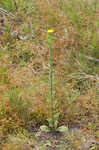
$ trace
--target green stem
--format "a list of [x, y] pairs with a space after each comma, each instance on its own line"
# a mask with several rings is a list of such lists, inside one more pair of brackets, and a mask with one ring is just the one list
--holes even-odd
[[53, 59], [51, 47], [49, 45], [49, 48], [50, 60], [49, 59], [50, 63], [50, 75], [49, 73], [50, 80], [49, 78], [50, 84], [50, 93], [51, 107], [51, 111], [52, 125], [53, 130], [54, 128], [54, 114], [53, 101]]

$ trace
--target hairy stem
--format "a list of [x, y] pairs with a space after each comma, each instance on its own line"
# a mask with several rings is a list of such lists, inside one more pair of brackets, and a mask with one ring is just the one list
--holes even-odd
[[49, 78], [50, 84], [50, 93], [51, 107], [51, 113], [52, 123], [52, 127], [54, 130], [54, 114], [53, 101], [53, 60], [52, 51], [50, 47], [49, 45], [49, 47], [50, 61], [50, 71], [49, 76], [50, 80]]

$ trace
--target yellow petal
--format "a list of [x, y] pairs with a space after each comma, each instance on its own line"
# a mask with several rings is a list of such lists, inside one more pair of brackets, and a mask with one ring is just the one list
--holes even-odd
[[51, 33], [55, 32], [54, 31], [53, 29], [50, 29], [46, 32]]

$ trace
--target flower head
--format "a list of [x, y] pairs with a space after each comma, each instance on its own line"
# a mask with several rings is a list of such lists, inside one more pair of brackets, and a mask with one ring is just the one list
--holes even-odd
[[53, 29], [50, 29], [46, 32], [51, 33], [55, 32], [54, 31]]

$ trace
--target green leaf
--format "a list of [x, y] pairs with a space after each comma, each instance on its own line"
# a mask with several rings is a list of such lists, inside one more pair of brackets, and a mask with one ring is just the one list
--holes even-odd
[[58, 120], [59, 118], [59, 113], [55, 113], [54, 116], [54, 120]]
[[68, 127], [65, 126], [61, 126], [57, 128], [56, 131], [63, 132], [67, 132], [68, 131]]
[[40, 126], [41, 131], [48, 132], [50, 132], [50, 128], [48, 126], [44, 125]]
[[44, 145], [47, 146], [51, 146], [51, 142], [50, 141], [46, 141], [48, 142]]
[[58, 124], [58, 120], [54, 120], [54, 128], [57, 129]]
[[52, 118], [48, 118], [47, 121], [48, 121], [49, 127], [51, 127], [52, 129], [53, 125], [53, 121]]

